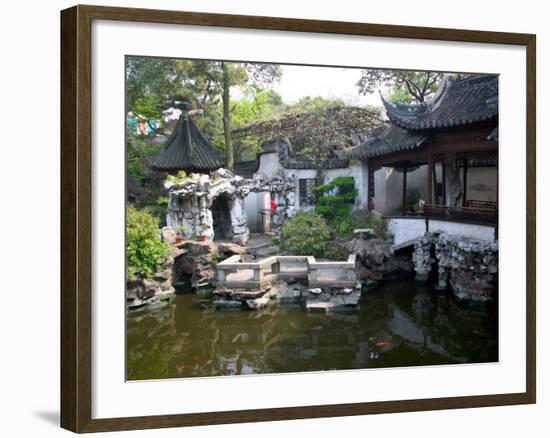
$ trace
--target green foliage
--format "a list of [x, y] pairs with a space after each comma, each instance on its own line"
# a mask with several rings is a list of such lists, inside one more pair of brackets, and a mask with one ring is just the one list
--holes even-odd
[[127, 166], [127, 172], [128, 176], [138, 179], [142, 179], [144, 178], [144, 174], [143, 170], [138, 161], [128, 161]]
[[[234, 107], [229, 104], [224, 112], [223, 98], [230, 99], [229, 90], [233, 87], [241, 87], [247, 95], [249, 90], [259, 90], [267, 88], [281, 77], [281, 69], [279, 65], [254, 63], [235, 63], [201, 60], [187, 60], [164, 58], [152, 58], [132, 56], [128, 58], [126, 67], [127, 89], [127, 110], [144, 116], [158, 118], [162, 109], [166, 108], [176, 101], [186, 102], [194, 109], [203, 109], [203, 116], [194, 119], [198, 126], [217, 148], [224, 149], [227, 142], [224, 133], [223, 119], [230, 121], [233, 116]], [[241, 149], [239, 153], [245, 158], [254, 154], [247, 154], [247, 148], [251, 144], [245, 143], [238, 145]], [[236, 154], [236, 158], [242, 158]], [[229, 127], [234, 124], [230, 122]]]
[[407, 207], [409, 211], [413, 211], [415, 206], [417, 205], [422, 197], [422, 195], [420, 191], [416, 190], [412, 190], [407, 193]]
[[353, 230], [353, 226], [350, 221], [352, 207], [357, 195], [354, 178], [347, 176], [340, 176], [335, 178], [328, 183], [316, 187], [312, 190], [317, 197], [317, 201], [315, 205], [315, 211], [323, 217], [335, 230], [339, 235], [349, 235]]
[[341, 108], [346, 106], [344, 101], [340, 99], [336, 98], [328, 98], [320, 96], [310, 97], [312, 96], [304, 96], [295, 103], [287, 107], [287, 112], [294, 113], [300, 113], [316, 111], [325, 111], [332, 108]]
[[406, 87], [402, 84], [393, 84], [390, 88], [386, 96], [385, 97], [387, 101], [393, 104], [400, 103], [411, 103], [413, 100], [413, 96], [407, 91]]
[[380, 216], [372, 214], [372, 213], [366, 210], [360, 210], [353, 213], [351, 220], [353, 224], [353, 229], [366, 228], [370, 228], [375, 232], [377, 236], [381, 238], [385, 238], [387, 230], [386, 224]]
[[178, 171], [176, 175], [168, 174], [164, 180], [164, 184], [166, 184], [170, 183], [176, 186], [177, 187], [181, 187], [185, 181], [193, 181], [193, 177], [189, 175], [187, 175], [185, 171], [181, 170], [179, 171]]
[[148, 119], [154, 119], [158, 120], [162, 117], [161, 108], [161, 102], [159, 98], [155, 95], [145, 95], [137, 98], [134, 106], [134, 110], [136, 114], [147, 118]]
[[334, 241], [330, 241], [326, 246], [323, 256], [328, 260], [343, 261], [347, 259], [349, 253], [342, 245]]
[[138, 210], [128, 204], [126, 219], [127, 269], [127, 277], [129, 278], [137, 274], [141, 274], [150, 278], [157, 269], [159, 265], [168, 253], [169, 247], [158, 239], [158, 218], [143, 210]]
[[283, 224], [281, 231], [281, 237], [280, 241], [282, 249], [296, 255], [305, 255], [322, 256], [325, 250], [326, 244], [330, 239], [330, 229], [325, 221], [321, 216], [314, 212], [298, 212], [289, 220]]
[[366, 69], [361, 71], [361, 78], [356, 84], [359, 90], [359, 93], [364, 95], [372, 93], [380, 87], [385, 86], [390, 86], [390, 94], [394, 94], [394, 101], [398, 98], [407, 101], [423, 102], [436, 91], [440, 82], [443, 77], [443, 73], [433, 72], [409, 71], [374, 69]]
[[158, 150], [160, 146], [155, 144], [151, 144], [144, 139], [130, 132], [127, 132], [127, 146], [126, 150], [127, 166], [127, 174], [132, 177], [140, 179], [144, 178], [144, 173], [147, 168], [146, 162], [148, 158], [155, 154]]
[[[237, 127], [249, 125], [264, 120], [276, 117], [284, 108], [281, 96], [273, 90], [263, 90], [258, 87], [250, 87], [245, 96], [238, 100], [231, 102], [232, 111], [231, 116], [233, 126]], [[235, 159], [240, 160], [253, 159], [259, 151], [259, 147], [260, 139], [253, 136], [248, 136], [234, 140]]]
[[169, 200], [168, 196], [159, 196], [156, 201], [156, 205], [164, 207], [168, 205], [169, 201]]

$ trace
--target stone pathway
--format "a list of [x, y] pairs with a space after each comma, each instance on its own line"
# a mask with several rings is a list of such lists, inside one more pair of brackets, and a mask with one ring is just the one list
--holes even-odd
[[246, 254], [250, 255], [252, 258], [259, 259], [275, 255], [279, 253], [279, 248], [273, 242], [273, 235], [269, 234], [251, 234], [248, 243], [246, 247]]

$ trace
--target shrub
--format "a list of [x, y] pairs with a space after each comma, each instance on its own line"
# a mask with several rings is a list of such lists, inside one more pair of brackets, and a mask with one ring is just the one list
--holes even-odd
[[350, 235], [353, 230], [353, 225], [351, 219], [351, 212], [357, 193], [355, 186], [354, 178], [347, 176], [339, 176], [327, 183], [314, 188], [313, 191], [318, 197], [315, 207], [315, 211], [319, 214], [323, 216], [339, 235], [345, 236]]
[[413, 211], [415, 206], [416, 206], [421, 199], [422, 197], [420, 191], [416, 190], [412, 190], [407, 193], [407, 207], [409, 211]]
[[298, 255], [305, 255], [322, 256], [325, 250], [326, 244], [330, 239], [330, 230], [324, 219], [318, 214], [314, 212], [298, 212], [282, 226], [280, 243], [282, 249], [291, 253]]
[[385, 238], [387, 229], [386, 228], [386, 224], [380, 216], [372, 214], [373, 213], [363, 210], [355, 212], [352, 216], [353, 229], [364, 228], [370, 228], [375, 232], [377, 236], [381, 238]]
[[159, 196], [156, 201], [156, 205], [159, 206], [165, 207], [168, 206], [169, 202], [169, 197], [167, 196]]
[[139, 210], [128, 204], [127, 209], [126, 227], [127, 263], [127, 277], [130, 278], [137, 274], [142, 274], [149, 279], [157, 269], [162, 260], [167, 256], [169, 247], [158, 239], [158, 218], [149, 213], [144, 210]]
[[323, 256], [327, 259], [330, 260], [343, 261], [348, 259], [349, 252], [340, 242], [334, 241], [330, 241], [326, 246]]

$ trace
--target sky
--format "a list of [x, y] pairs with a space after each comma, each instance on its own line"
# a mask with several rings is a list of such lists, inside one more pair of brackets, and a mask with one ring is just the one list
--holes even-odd
[[299, 66], [283, 65], [281, 80], [273, 87], [276, 92], [280, 94], [285, 102], [289, 103], [293, 103], [305, 96], [321, 96], [329, 98], [338, 98], [343, 100], [350, 105], [367, 105], [381, 106], [380, 96], [378, 91], [368, 95], [364, 96], [359, 95], [356, 84], [361, 76], [361, 69], [352, 68]]
[[[272, 88], [281, 95], [285, 103], [295, 103], [301, 98], [307, 96], [313, 97], [320, 96], [328, 98], [338, 98], [351, 106], [361, 106], [366, 105], [381, 106], [382, 104], [378, 90], [371, 94], [365, 96], [359, 95], [358, 89], [356, 85], [361, 76], [361, 69], [356, 68], [324, 67], [281, 65], [282, 75], [280, 81], [274, 84]], [[238, 99], [243, 95], [240, 90], [236, 89], [231, 91], [234, 98]]]

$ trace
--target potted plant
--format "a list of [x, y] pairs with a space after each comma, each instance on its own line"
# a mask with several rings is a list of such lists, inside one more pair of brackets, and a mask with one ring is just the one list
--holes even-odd
[[196, 239], [197, 241], [201, 242], [209, 240], [209, 238], [206, 234], [202, 234], [208, 229], [208, 224], [204, 223], [201, 223], [200, 226], [201, 231], [197, 234]]
[[180, 225], [181, 226], [176, 227], [175, 232], [176, 230], [176, 244], [180, 244], [184, 242], [185, 240], [184, 228]]

